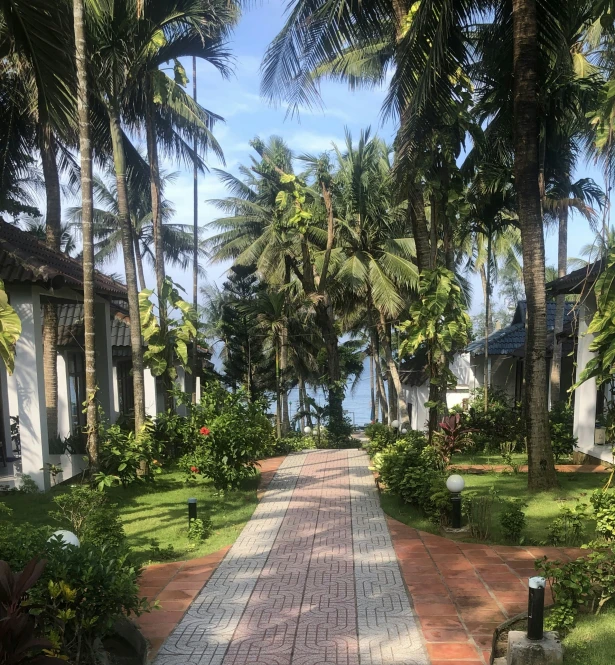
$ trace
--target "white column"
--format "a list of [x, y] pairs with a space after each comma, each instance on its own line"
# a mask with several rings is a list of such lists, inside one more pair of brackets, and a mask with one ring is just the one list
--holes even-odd
[[152, 374], [150, 369], [146, 368], [144, 371], [144, 382], [145, 408], [146, 414], [155, 420], [157, 414], [156, 395], [156, 379]]
[[[594, 445], [597, 391], [595, 378], [592, 378], [581, 384], [575, 391], [574, 414], [574, 435], [578, 440], [577, 445], [581, 452], [589, 452]], [[576, 380], [578, 381], [581, 373], [595, 354], [588, 350], [593, 340], [593, 334], [586, 334], [587, 328], [591, 320], [592, 315], [585, 304], [580, 304], [578, 310], [579, 322], [577, 352], [577, 359]]]
[[[185, 371], [182, 366], [177, 366], [176, 369], [177, 373], [177, 377], [175, 381], [178, 388], [183, 392], [187, 392], [187, 388], [188, 378]], [[176, 407], [176, 411], [179, 415], [183, 416], [187, 416], [187, 410], [185, 405], [180, 405]]]
[[105, 416], [113, 423], [116, 419], [114, 397], [112, 355], [111, 324], [110, 305], [105, 301], [97, 301], [94, 306], [95, 314], [95, 341], [96, 363], [96, 377], [98, 388], [98, 398]]
[[63, 439], [71, 435], [70, 410], [70, 405], [68, 393], [68, 376], [67, 372], [66, 359], [63, 353], [58, 353], [57, 360], [58, 399], [58, 430], [59, 436]]
[[1, 429], [2, 439], [5, 444], [5, 451], [8, 456], [12, 456], [12, 445], [10, 431], [10, 415], [13, 415], [10, 410], [8, 393], [7, 378], [7, 373], [3, 362], [0, 360], [0, 393], [1, 407], [0, 411], [2, 414], [3, 420], [1, 424], [2, 430]]
[[20, 422], [20, 433], [22, 457], [22, 472], [32, 477], [41, 489], [48, 489], [49, 480], [42, 470], [49, 457], [44, 378], [41, 305], [38, 288], [28, 287], [10, 289], [10, 302], [20, 319], [22, 326], [22, 334], [16, 345], [15, 370], [12, 376], [8, 377], [9, 401], [13, 392], [13, 400], [17, 403]]
[[120, 407], [119, 402], [119, 390], [117, 374], [117, 364], [112, 362], [112, 369], [113, 403], [113, 418], [109, 419], [113, 423], [116, 421], [119, 415], [119, 411]]

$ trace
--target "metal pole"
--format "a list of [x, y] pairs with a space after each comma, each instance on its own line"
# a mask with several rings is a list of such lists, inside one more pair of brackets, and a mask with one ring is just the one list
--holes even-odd
[[189, 526], [191, 521], [197, 518], [197, 498], [188, 498], [188, 508]]
[[451, 498], [452, 504], [452, 527], [455, 529], [460, 529], [462, 525], [462, 500], [461, 493], [453, 493]]
[[538, 641], [543, 639], [544, 613], [544, 602], [546, 579], [538, 576], [529, 578], [528, 616], [528, 620], [527, 639]]

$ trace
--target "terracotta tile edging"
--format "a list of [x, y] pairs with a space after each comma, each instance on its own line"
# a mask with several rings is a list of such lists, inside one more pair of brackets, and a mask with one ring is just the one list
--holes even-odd
[[[159, 609], [139, 617], [134, 621], [149, 644], [148, 658], [150, 662], [154, 659], [163, 642], [174, 629], [232, 546], [229, 545], [213, 553], [199, 558], [176, 562], [153, 564], [144, 568], [139, 581], [140, 592], [151, 601], [157, 600], [165, 604]], [[259, 502], [286, 455], [258, 461], [261, 475], [257, 496]]]
[[[404, 581], [420, 624], [433, 665], [476, 664], [489, 663], [493, 630], [504, 621], [527, 609], [527, 578], [534, 574], [534, 561], [544, 556], [568, 560], [579, 553], [570, 549], [491, 546], [486, 544], [457, 542], [440, 536], [424, 533], [388, 517], [388, 525]], [[550, 593], [545, 601], [550, 602]]]

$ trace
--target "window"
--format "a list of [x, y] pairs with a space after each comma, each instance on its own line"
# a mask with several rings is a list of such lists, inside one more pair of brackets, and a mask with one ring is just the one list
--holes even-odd
[[129, 359], [122, 361], [118, 361], [117, 366], [118, 397], [119, 401], [119, 412], [123, 415], [129, 415], [134, 409], [133, 379], [131, 370], [132, 368], [132, 363]]
[[83, 404], [86, 398], [85, 391], [85, 381], [84, 358], [82, 353], [70, 353], [68, 356], [68, 388], [70, 408], [70, 414], [71, 432], [75, 434], [79, 433], [85, 424], [85, 415], [83, 412]]

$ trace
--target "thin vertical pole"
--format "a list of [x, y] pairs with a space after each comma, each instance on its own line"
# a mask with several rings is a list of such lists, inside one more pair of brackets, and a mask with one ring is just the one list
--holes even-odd
[[[193, 162], [193, 306], [196, 313], [198, 306], [198, 172], [197, 155], [198, 143], [195, 135], [193, 146], [194, 153]], [[192, 403], [197, 404], [197, 396], [196, 391], [198, 367], [198, 356], [197, 339], [195, 338], [193, 342], [192, 373]], [[194, 55], [192, 60], [193, 98], [196, 104], [197, 98], [196, 58]]]

